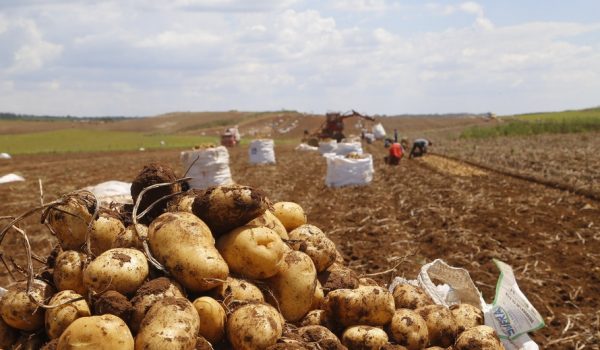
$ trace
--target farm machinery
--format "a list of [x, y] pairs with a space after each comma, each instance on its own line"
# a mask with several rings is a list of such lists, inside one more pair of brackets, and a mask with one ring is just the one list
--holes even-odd
[[330, 112], [326, 113], [326, 119], [323, 123], [318, 131], [312, 134], [305, 133], [303, 141], [305, 141], [309, 144], [313, 145], [318, 144], [318, 140], [329, 139], [334, 139], [338, 142], [341, 142], [345, 137], [343, 132], [344, 128], [344, 120], [352, 117], [356, 117], [373, 122], [375, 120], [372, 116], [363, 115], [353, 110], [350, 112], [343, 113], [335, 112]]

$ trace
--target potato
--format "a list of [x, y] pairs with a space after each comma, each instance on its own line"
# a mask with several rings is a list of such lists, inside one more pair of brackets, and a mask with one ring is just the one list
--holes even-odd
[[382, 329], [369, 326], [360, 325], [351, 327], [345, 330], [342, 336], [342, 343], [350, 350], [379, 350], [383, 346], [388, 343], [388, 336]]
[[142, 238], [147, 237], [148, 233], [148, 227], [142, 224], [137, 225], [137, 232], [136, 230], [133, 224], [132, 224], [118, 234], [111, 244], [111, 248], [134, 248], [139, 250], [143, 250]]
[[456, 305], [452, 305], [450, 308], [456, 322], [458, 329], [458, 334], [459, 334], [466, 330], [476, 326], [483, 325], [484, 323], [484, 316], [482, 310], [472, 305], [468, 304], [458, 304]]
[[167, 212], [185, 212], [192, 213], [192, 206], [197, 194], [201, 192], [197, 190], [189, 190], [183, 194], [174, 198], [168, 203], [167, 208]]
[[[133, 202], [136, 203], [139, 195], [145, 188], [155, 184], [173, 182], [178, 178], [172, 168], [158, 163], [151, 163], [145, 166], [142, 170], [132, 182], [131, 191]], [[146, 192], [140, 202], [138, 213], [143, 211], [156, 201], [167, 195], [173, 194], [181, 191], [181, 184], [177, 183], [172, 185], [155, 188]], [[148, 224], [163, 213], [167, 206], [168, 200], [162, 200], [155, 205], [145, 216], [140, 219], [140, 223]]]
[[94, 315], [112, 314], [120, 318], [127, 323], [130, 321], [131, 316], [133, 309], [131, 302], [122, 294], [116, 291], [108, 290], [99, 295], [95, 296], [93, 304]]
[[209, 188], [197, 195], [193, 203], [192, 208], [193, 213], [205, 222], [216, 237], [221, 235], [243, 225], [260, 216], [270, 207], [270, 202], [262, 191], [247, 186], [235, 185], [224, 185]]
[[[44, 309], [40, 307], [29, 299], [26, 292], [27, 282], [19, 282], [8, 287], [8, 290], [0, 300], [0, 313], [5, 323], [10, 327], [26, 331], [33, 331], [43, 327], [44, 323]], [[37, 302], [46, 303], [54, 293], [53, 288], [44, 281], [35, 279], [32, 284], [31, 291], [33, 297]]]
[[49, 208], [45, 211], [44, 216], [47, 215], [48, 223], [56, 235], [63, 249], [68, 250], [79, 250], [85, 242], [86, 232], [97, 204], [94, 195], [88, 191], [79, 191], [64, 197], [64, 204], [57, 205]]
[[323, 289], [320, 283], [317, 278], [316, 283], [315, 292], [314, 292], [312, 304], [310, 309], [313, 310], [317, 309], [321, 309], [324, 298], [325, 298]]
[[121, 232], [125, 231], [125, 228], [117, 213], [107, 210], [102, 209], [97, 219], [94, 221], [90, 235], [90, 240], [91, 252], [96, 256], [110, 249], [111, 249], [113, 242]]
[[203, 337], [202, 336], [198, 336], [196, 339], [196, 344], [194, 348], [196, 350], [214, 350], [214, 349], [211, 343]]
[[433, 300], [420, 287], [416, 287], [408, 284], [398, 284], [394, 289], [393, 293], [395, 304], [397, 309], [409, 309], [414, 310], [421, 307], [433, 304]]
[[334, 243], [317, 227], [313, 225], [306, 224], [298, 227], [290, 232], [289, 235], [290, 240], [288, 243], [292, 249], [306, 253], [313, 261], [318, 272], [322, 272], [334, 263], [336, 255], [336, 248]]
[[273, 205], [273, 213], [280, 221], [288, 232], [289, 232], [302, 225], [307, 223], [307, 218], [302, 207], [296, 203], [292, 202], [278, 202]]
[[214, 240], [209, 229], [204, 222], [191, 213], [179, 212], [177, 213], [165, 213], [152, 222], [149, 228], [148, 236], [150, 248], [155, 258], [168, 269], [176, 280], [186, 288], [194, 292], [200, 292], [209, 290], [223, 283], [229, 273], [229, 267], [214, 245]]
[[83, 295], [87, 293], [87, 289], [83, 282], [83, 272], [84, 264], [87, 258], [86, 254], [71, 250], [67, 250], [58, 255], [53, 272], [53, 280], [55, 285], [60, 291], [65, 290], [72, 290], [79, 294]]
[[318, 325], [324, 326], [328, 328], [332, 327], [329, 327], [329, 323], [326, 317], [326, 314], [324, 310], [316, 309], [309, 311], [305, 317], [300, 321], [301, 326]]
[[85, 349], [106, 350], [118, 349], [121, 350], [134, 350], [134, 340], [132, 335], [124, 321], [113, 315], [108, 314], [100, 316], [81, 317], [72, 322], [62, 334], [58, 340], [57, 350]]
[[100, 292], [108, 290], [114, 290], [126, 295], [134, 292], [140, 287], [147, 277], [149, 273], [149, 268], [148, 263], [144, 254], [138, 250], [127, 248], [113, 248], [103, 253], [91, 262], [84, 271], [83, 277], [84, 285], [90, 290], [96, 292]]
[[306, 349], [328, 349], [332, 350], [335, 349], [345, 349], [338, 338], [328, 328], [318, 325], [312, 325], [310, 326], [305, 326], [298, 328], [287, 328], [284, 332], [283, 339], [290, 339], [299, 342], [304, 345]]
[[432, 346], [448, 347], [454, 343], [457, 333], [457, 326], [453, 316], [449, 308], [441, 305], [429, 305], [414, 310], [423, 317], [427, 325], [429, 337], [429, 345]]
[[458, 338], [454, 346], [454, 350], [467, 350], [471, 349], [486, 350], [504, 350], [504, 347], [501, 343], [496, 333], [493, 328], [483, 325], [479, 325], [465, 330]]
[[211, 343], [215, 344], [222, 340], [224, 336], [224, 332], [226, 317], [225, 311], [219, 302], [210, 297], [204, 296], [196, 299], [192, 304], [198, 313], [201, 323], [200, 322], [199, 334], [209, 341]]
[[247, 304], [238, 308], [229, 315], [226, 325], [226, 331], [227, 337], [234, 350], [261, 350], [275, 344], [277, 340], [282, 336], [283, 328], [283, 320], [281, 316], [275, 308], [269, 305], [261, 304]]
[[418, 350], [424, 348], [428, 343], [428, 330], [426, 322], [420, 315], [413, 311], [408, 309], [398, 309], [395, 312], [390, 325], [389, 326], [392, 338], [399, 344], [404, 346], [409, 350]]
[[359, 285], [362, 286], [380, 286], [382, 285], [373, 279], [366, 277], [362, 277], [364, 278], [359, 278]]
[[317, 277], [323, 288], [325, 294], [333, 290], [342, 289], [354, 289], [359, 287], [359, 282], [358, 275], [352, 270], [344, 266], [337, 263], [334, 263], [324, 271], [319, 273]]
[[172, 297], [183, 298], [184, 296], [178, 286], [166, 277], [161, 277], [149, 281], [145, 283], [136, 291], [135, 295], [131, 300], [131, 304], [134, 306], [129, 324], [131, 329], [135, 334], [139, 329], [141, 323], [150, 307], [158, 301], [168, 297]]
[[[88, 305], [84, 299], [70, 303], [57, 307], [46, 310], [45, 317], [45, 324], [46, 332], [51, 339], [58, 338], [63, 332], [72, 322], [81, 317], [86, 317], [91, 315]], [[58, 305], [82, 296], [71, 290], [65, 290], [57, 293], [51, 298], [49, 304], [52, 305]]]
[[393, 298], [392, 294], [383, 287], [369, 286], [362, 286], [356, 289], [340, 289], [332, 291], [328, 293], [323, 304], [328, 319], [335, 320], [344, 326], [360, 325], [383, 326], [391, 321], [395, 311]]
[[246, 277], [256, 279], [263, 279], [271, 277], [278, 273], [282, 263], [285, 250], [285, 245], [279, 235], [274, 231], [268, 228], [264, 227], [242, 226], [220, 237], [217, 241], [216, 247], [223, 256], [231, 271]]
[[248, 222], [245, 226], [252, 226], [267, 227], [278, 233], [282, 239], [289, 239], [288, 233], [287, 231], [281, 222], [270, 210], [266, 210], [262, 215]]
[[0, 349], [10, 349], [13, 344], [15, 344], [18, 338], [18, 331], [12, 328], [0, 317]]
[[272, 291], [276, 301], [276, 305], [286, 320], [292, 322], [302, 319], [310, 310], [313, 302], [317, 280], [315, 267], [310, 257], [302, 252], [292, 251], [285, 254], [282, 265], [278, 273], [265, 281]]
[[231, 277], [228, 277], [224, 283], [211, 291], [211, 295], [216, 299], [228, 303], [232, 301], [245, 301], [264, 302], [264, 296], [260, 289], [250, 282], [244, 280]]
[[142, 322], [139, 332], [135, 339], [135, 349], [141, 350], [164, 349], [194, 349], [200, 325], [200, 320], [197, 312], [191, 302], [184, 298], [175, 298], [169, 297], [157, 301], [148, 311]]

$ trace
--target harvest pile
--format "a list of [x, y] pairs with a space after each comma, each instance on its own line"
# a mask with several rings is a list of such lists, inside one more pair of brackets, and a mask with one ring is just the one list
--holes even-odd
[[[290, 202], [271, 203], [260, 189], [237, 185], [212, 187], [206, 190], [181, 190], [185, 179], [179, 179], [171, 168], [151, 163], [133, 180], [132, 193], [135, 205], [100, 208], [92, 194], [83, 190], [71, 193], [45, 206], [41, 219], [61, 242], [46, 260], [48, 267], [35, 274], [30, 260], [27, 268], [28, 280], [12, 285], [0, 301], [0, 349], [11, 347], [61, 349], [92, 347], [96, 349], [407, 349], [503, 349], [492, 328], [482, 326], [483, 316], [480, 310], [467, 304], [456, 305], [450, 309], [437, 305], [419, 288], [401, 284], [391, 292], [370, 278], [362, 278], [344, 264], [339, 251], [323, 231], [308, 222], [303, 210], [298, 204]], [[11, 227], [27, 241], [27, 235], [16, 226], [17, 218], [0, 233], [0, 242]]]

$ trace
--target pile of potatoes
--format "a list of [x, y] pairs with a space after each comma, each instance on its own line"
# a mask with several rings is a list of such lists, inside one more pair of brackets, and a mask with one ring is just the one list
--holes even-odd
[[[462, 303], [449, 308], [435, 304], [420, 288], [401, 284], [391, 292], [372, 279], [362, 278], [343, 264], [343, 259], [333, 243], [321, 229], [308, 223], [304, 211], [298, 204], [290, 202], [271, 203], [261, 190], [241, 185], [216, 186], [205, 190], [183, 190], [179, 182], [147, 191], [149, 200], [141, 200], [137, 213], [146, 212], [144, 216], [133, 221], [131, 207], [97, 208], [94, 196], [84, 191], [66, 195], [61, 203], [46, 210], [42, 215], [60, 242], [48, 259], [48, 268], [37, 276], [29, 287], [26, 281], [14, 283], [0, 300], [0, 349], [234, 349], [238, 350], [279, 349], [504, 349], [494, 331], [483, 325], [483, 314], [477, 307]], [[170, 168], [150, 163], [133, 182], [132, 193], [135, 201], [144, 188], [158, 183], [172, 182], [176, 177]]]

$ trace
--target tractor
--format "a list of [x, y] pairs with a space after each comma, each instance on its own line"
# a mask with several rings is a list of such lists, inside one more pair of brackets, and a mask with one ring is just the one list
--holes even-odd
[[338, 142], [341, 142], [345, 137], [343, 132], [344, 128], [344, 119], [352, 117], [356, 117], [372, 121], [376, 120], [373, 117], [360, 114], [354, 110], [344, 113], [334, 112], [328, 112], [326, 115], [326, 119], [318, 132], [312, 135], [305, 135], [305, 138], [308, 144], [318, 144], [318, 140], [329, 139], [334, 139]]

